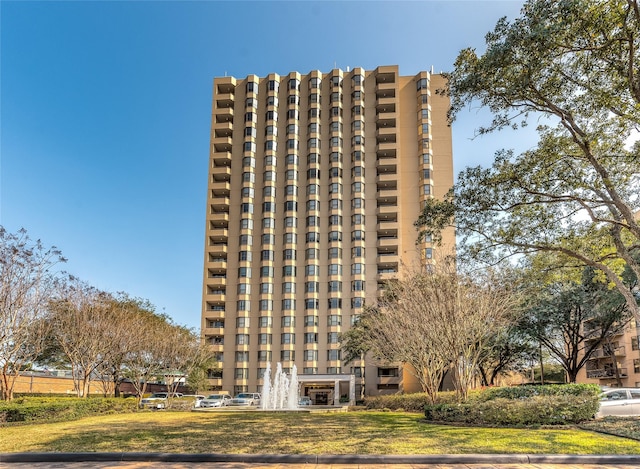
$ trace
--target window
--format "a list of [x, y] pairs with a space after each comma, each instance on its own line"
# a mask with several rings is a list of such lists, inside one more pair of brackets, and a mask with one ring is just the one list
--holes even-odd
[[236, 351], [235, 354], [235, 361], [238, 362], [245, 362], [249, 361], [249, 352], [247, 351]]
[[261, 328], [265, 328], [272, 327], [273, 323], [273, 321], [272, 317], [268, 316], [263, 316], [259, 317], [259, 327]]
[[431, 248], [425, 248], [425, 259], [432, 259], [433, 257], [433, 249]]
[[296, 283], [294, 282], [284, 282], [282, 285], [282, 293], [295, 293], [296, 291]]
[[333, 147], [342, 147], [343, 145], [343, 139], [340, 137], [331, 137], [330, 141], [330, 145]]
[[263, 218], [262, 223], [263, 228], [275, 228], [275, 219], [270, 217], [266, 217], [268, 218]]
[[305, 309], [308, 310], [315, 310], [319, 309], [319, 300], [317, 299], [305, 299]]
[[343, 97], [341, 92], [332, 92], [330, 96], [330, 101], [333, 102], [341, 102]]
[[333, 361], [340, 360], [341, 358], [341, 350], [337, 349], [333, 350], [328, 350], [327, 353], [327, 360], [329, 361]]
[[303, 357], [304, 361], [317, 361], [318, 357], [318, 351], [316, 350], [305, 350], [303, 353]]
[[258, 361], [264, 362], [262, 361], [270, 362], [272, 358], [272, 352], [270, 351], [258, 351]]
[[288, 195], [294, 195], [292, 196], [298, 195], [298, 186], [294, 185], [288, 185], [286, 186], [285, 187], [285, 194]]
[[360, 292], [365, 291], [365, 281], [361, 280], [355, 280], [351, 282], [351, 291], [356, 292]]
[[287, 115], [289, 119], [298, 120], [299, 118], [299, 111], [296, 109], [289, 109], [287, 113]]
[[240, 251], [239, 254], [239, 261], [252, 261], [252, 252], [250, 251]]
[[332, 247], [328, 249], [328, 258], [331, 259], [338, 258], [338, 259], [342, 257], [342, 249], [337, 247]]
[[288, 98], [288, 103], [294, 105], [298, 105], [300, 104], [300, 100], [299, 96], [295, 95], [289, 95]]
[[341, 292], [342, 290], [342, 282], [340, 281], [329, 281], [328, 284], [328, 292]]
[[295, 334], [293, 333], [282, 333], [281, 336], [281, 344], [295, 344]]
[[258, 91], [258, 84], [254, 82], [247, 82], [246, 87], [246, 92], [249, 93], [253, 93]]
[[294, 249], [285, 249], [283, 252], [283, 260], [295, 260], [297, 255], [297, 251]]
[[236, 334], [236, 345], [249, 345], [249, 334]]
[[237, 317], [236, 320], [236, 327], [239, 328], [248, 328], [250, 324], [250, 318], [248, 317]]
[[330, 209], [333, 210], [342, 210], [343, 206], [343, 203], [341, 199], [333, 198], [329, 200]]
[[277, 126], [271, 125], [267, 125], [265, 128], [265, 136], [276, 136], [277, 134]]
[[428, 169], [422, 169], [423, 179], [429, 179], [430, 177], [430, 170]]
[[315, 248], [309, 248], [305, 250], [305, 258], [306, 260], [317, 259], [319, 258], [319, 249]]
[[298, 202], [296, 201], [285, 201], [285, 211], [297, 211], [298, 206]]
[[308, 316], [304, 316], [304, 326], [307, 327], [314, 327], [318, 326], [318, 316], [312, 315], [306, 315]]
[[362, 308], [364, 304], [364, 298], [358, 297], [356, 297], [351, 299], [351, 304], [352, 308]]
[[427, 78], [423, 78], [418, 80], [417, 81], [417, 91], [422, 90], [420, 89], [425, 89], [428, 87], [428, 83]]
[[426, 184], [424, 185], [423, 186], [423, 195], [430, 195], [431, 193], [431, 186], [432, 185]]
[[247, 182], [254, 183], [255, 181], [255, 173], [253, 172], [243, 172], [242, 176], [242, 180], [243, 182]]
[[241, 191], [242, 198], [243, 197], [249, 197], [253, 198], [255, 196], [255, 192], [253, 187], [243, 187]]
[[320, 104], [321, 102], [321, 98], [320, 94], [316, 93], [311, 93], [310, 95], [309, 93], [309, 98], [308, 100], [309, 104]]
[[278, 91], [279, 89], [279, 82], [275, 80], [269, 80], [268, 83], [268, 90], [273, 91]]
[[320, 186], [317, 184], [308, 184], [307, 187], [306, 191], [307, 195], [315, 195], [320, 193]]
[[266, 333], [262, 333], [258, 334], [258, 343], [261, 345], [267, 345], [272, 344], [272, 334]]
[[[288, 232], [283, 235], [283, 240], [284, 244], [293, 244], [297, 243], [297, 234], [295, 233], [290, 233]], [[292, 225], [288, 225], [287, 219], [285, 219], [285, 226], [297, 226], [297, 221]]]
[[637, 337], [632, 337], [631, 340], [631, 346], [633, 351], [639, 350], [639, 338]]
[[295, 325], [295, 316], [282, 316], [281, 319], [281, 326], [284, 327], [294, 327]]
[[322, 117], [321, 116], [321, 110], [317, 108], [310, 108], [308, 112], [308, 115], [309, 119], [318, 118]]
[[329, 185], [329, 194], [342, 194], [343, 192], [343, 188], [342, 184], [338, 183], [333, 183]]
[[296, 300], [294, 299], [286, 298], [282, 300], [282, 310], [291, 310], [295, 311], [296, 307]]
[[360, 135], [356, 135], [352, 137], [352, 145], [356, 146], [357, 145], [364, 145], [364, 136]]
[[363, 80], [363, 76], [361, 75], [355, 75], [352, 77], [352, 81], [354, 86], [358, 86], [362, 84]]
[[352, 193], [358, 193], [363, 191], [363, 187], [364, 187], [363, 183], [359, 182], [353, 182], [351, 188]]
[[235, 368], [235, 372], [234, 375], [235, 379], [247, 379], [248, 377], [248, 368]]
[[242, 234], [239, 237], [239, 244], [242, 246], [251, 246], [252, 244], [253, 237], [252, 235]]
[[244, 157], [242, 161], [243, 161], [243, 167], [250, 168], [255, 168], [256, 162], [255, 158], [251, 157]]
[[305, 241], [308, 243], [313, 243], [318, 242], [320, 241], [318, 232], [308, 232], [307, 234], [306, 232]]
[[277, 96], [267, 96], [267, 98], [266, 100], [267, 106], [278, 106], [279, 101]]
[[297, 181], [298, 177], [298, 171], [296, 170], [287, 170], [285, 173], [285, 179], [291, 181], [291, 180], [296, 181]]
[[332, 241], [342, 241], [342, 232], [338, 231], [333, 231], [329, 232], [328, 240], [331, 242]]
[[255, 127], [246, 127], [244, 131], [244, 135], [249, 137], [253, 137], [255, 138], [257, 134], [257, 131]]
[[295, 79], [290, 79], [288, 83], [288, 89], [290, 90], [299, 91], [300, 89], [300, 82], [299, 80], [294, 78]]
[[278, 111], [266, 111], [264, 115], [265, 120], [270, 121], [274, 121], [278, 120]]
[[261, 283], [260, 286], [260, 293], [273, 293], [273, 283]]
[[307, 293], [311, 293], [318, 292], [319, 290], [319, 282], [315, 282], [311, 281], [309, 282], [305, 282], [305, 292]]
[[351, 273], [354, 274], [364, 274], [365, 269], [365, 265], [361, 263], [353, 263], [351, 267]]
[[334, 152], [330, 153], [330, 162], [334, 163], [342, 163], [343, 159], [342, 154], [341, 152]]
[[263, 202], [262, 209], [263, 212], [266, 213], [275, 213], [276, 209], [276, 205], [275, 202]]
[[310, 165], [315, 164], [319, 164], [320, 162], [320, 155], [317, 153], [309, 153], [307, 157], [307, 164]]
[[340, 374], [341, 372], [341, 367], [327, 367], [327, 374]]
[[317, 265], [308, 265], [306, 266], [305, 267], [305, 276], [318, 276], [319, 274], [319, 266]]
[[362, 198], [356, 198], [352, 199], [352, 208], [364, 208], [364, 199]]
[[320, 170], [315, 168], [310, 168], [312, 169], [307, 170], [307, 179], [319, 179], [320, 177]]
[[265, 171], [262, 175], [262, 179], [264, 182], [271, 181], [275, 181], [276, 179], [276, 172], [274, 171]]
[[247, 98], [245, 102], [245, 106], [249, 108], [257, 108], [258, 103], [256, 102], [258, 101], [254, 98]]
[[262, 234], [262, 244], [267, 245], [271, 244], [275, 244], [275, 235], [266, 233], [268, 234]]
[[329, 225], [342, 225], [342, 216], [340, 215], [330, 215], [329, 218]]
[[430, 155], [429, 153], [425, 153], [423, 154], [422, 155], [422, 163], [425, 164], [430, 164]]
[[318, 368], [316, 367], [303, 367], [303, 373], [306, 374], [317, 374], [318, 372]]
[[398, 377], [399, 375], [399, 369], [397, 368], [378, 368], [377, 371], [378, 377]]
[[330, 116], [333, 117], [342, 117], [343, 115], [343, 111], [341, 107], [335, 106], [330, 108]]
[[317, 216], [308, 216], [306, 219], [306, 226], [308, 227], [315, 226], [319, 226], [320, 222], [320, 218]]
[[365, 231], [363, 230], [354, 230], [352, 233], [352, 241], [360, 240], [364, 240], [365, 238]]
[[331, 81], [332, 87], [342, 87], [342, 78], [339, 76], [332, 76]]
[[317, 77], [311, 77], [309, 81], [309, 88], [311, 89], [315, 89], [319, 88], [321, 83], [321, 79]]
[[253, 221], [252, 219], [244, 218], [242, 220], [241, 218], [240, 227], [242, 229], [253, 229]]
[[275, 156], [273, 155], [268, 155], [264, 157], [264, 166], [266, 167], [271, 166], [275, 166], [277, 161]]
[[[342, 299], [340, 298], [329, 298], [328, 301], [328, 308], [331, 309], [338, 309], [342, 307]], [[332, 324], [332, 320], [331, 318], [335, 316], [330, 316], [328, 317], [329, 321], [329, 325], [340, 325], [338, 324]], [[334, 317], [338, 317], [340, 316], [336, 316]]]
[[354, 247], [351, 249], [351, 253], [352, 257], [364, 257], [365, 253], [365, 248], [360, 246], [356, 246], [358, 247]]
[[247, 283], [239, 283], [237, 287], [237, 293], [242, 295], [243, 294], [250, 294], [251, 292], [251, 285]]
[[259, 310], [262, 311], [272, 311], [273, 309], [273, 300], [270, 300], [264, 299], [259, 301]]
[[361, 214], [354, 214], [353, 216], [352, 214], [351, 221], [352, 225], [357, 225], [364, 224], [365, 216]]
[[272, 250], [263, 250], [261, 253], [261, 260], [266, 261], [273, 261], [274, 259], [274, 251]]
[[336, 167], [331, 167], [329, 171], [329, 174], [330, 178], [338, 177], [342, 177], [343, 173], [343, 172], [342, 168]]
[[360, 166], [354, 166], [351, 171], [352, 177], [364, 177], [365, 170], [364, 167]]
[[315, 200], [310, 200], [306, 202], [306, 207], [308, 211], [315, 211], [319, 210], [319, 201]]
[[[341, 316], [339, 315], [329, 315], [327, 319], [328, 319], [327, 325], [330, 326], [340, 326], [341, 324]], [[330, 308], [340, 308], [341, 306], [341, 299], [331, 299], [329, 300], [330, 306]], [[332, 304], [339, 304], [339, 306], [332, 306]], [[333, 303], [331, 302], [334, 300], [338, 300]]]
[[[294, 361], [295, 359], [295, 351], [288, 350], [284, 350], [280, 352], [280, 358], [282, 362], [287, 361]], [[292, 342], [290, 343], [294, 343], [296, 342]]]
[[251, 278], [251, 268], [249, 267], [239, 267], [238, 270], [238, 277], [241, 278]]
[[276, 151], [277, 149], [277, 142], [274, 140], [266, 140], [264, 146], [265, 151]]
[[351, 96], [353, 101], [357, 101], [362, 99], [362, 92], [360, 91], [354, 91]]
[[330, 123], [330, 131], [333, 132], [342, 132], [343, 130], [343, 125], [341, 122], [337, 121], [334, 121]]
[[318, 341], [317, 337], [317, 333], [305, 333], [304, 336], [304, 343], [306, 344], [313, 343], [317, 343]]
[[342, 265], [340, 264], [330, 264], [328, 267], [328, 271], [329, 275], [342, 275]]
[[351, 112], [352, 116], [357, 116], [364, 115], [364, 107], [360, 105], [355, 105], [354, 107], [353, 105]]
[[247, 112], [246, 114], [245, 112], [245, 117], [244, 121], [247, 122], [251, 122], [256, 123], [257, 121], [257, 114], [252, 112]]
[[268, 278], [273, 278], [274, 276], [274, 267], [270, 266], [264, 266], [260, 267], [261, 277]]

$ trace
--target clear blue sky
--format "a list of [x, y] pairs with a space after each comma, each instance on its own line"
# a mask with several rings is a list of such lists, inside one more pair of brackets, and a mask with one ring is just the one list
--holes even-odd
[[[69, 260], [64, 269], [97, 287], [111, 292], [122, 291], [149, 300], [179, 323], [199, 329], [200, 324], [207, 176], [213, 77], [217, 76], [301, 72], [360, 66], [370, 70], [380, 65], [398, 64], [402, 75], [412, 75], [421, 70], [449, 71], [459, 50], [471, 46], [484, 51], [484, 36], [501, 16], [517, 17], [522, 1], [307, 2], [125, 1], [1, 1], [1, 7], [0, 222], [10, 233], [26, 227], [31, 237], [60, 248]], [[488, 162], [498, 148], [521, 148], [527, 138], [506, 133], [470, 142], [482, 113], [472, 109], [453, 126], [455, 168]]]

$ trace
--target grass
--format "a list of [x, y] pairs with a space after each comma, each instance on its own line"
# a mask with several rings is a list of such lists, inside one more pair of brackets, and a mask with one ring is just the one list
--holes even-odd
[[640, 442], [579, 429], [530, 429], [476, 428], [435, 425], [421, 422], [421, 415], [401, 412], [297, 413], [225, 412], [182, 412], [161, 411], [91, 417], [69, 422], [0, 426], [0, 452], [136, 452], [263, 454], [447, 454], [482, 453], [595, 454], [640, 454]]

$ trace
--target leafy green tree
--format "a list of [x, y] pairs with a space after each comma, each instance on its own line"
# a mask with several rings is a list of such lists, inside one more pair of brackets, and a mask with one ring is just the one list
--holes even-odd
[[596, 349], [607, 346], [612, 336], [622, 331], [630, 321], [630, 315], [624, 298], [615, 290], [609, 290], [607, 286], [597, 281], [594, 269], [586, 268], [581, 283], [569, 282], [558, 282], [544, 286], [537, 295], [528, 297], [528, 304], [519, 322], [519, 329], [535, 342], [544, 346], [566, 371], [569, 382], [575, 382], [578, 373], [586, 364]]
[[462, 171], [446, 200], [429, 200], [416, 224], [424, 236], [432, 236], [436, 241], [445, 227], [455, 226], [460, 239], [459, 254], [486, 261], [540, 252], [555, 253], [566, 264], [589, 266], [600, 271], [625, 299], [628, 308], [640, 320], [640, 312], [633, 292], [622, 278], [626, 268], [639, 278], [640, 270], [637, 254], [640, 250], [640, 143], [637, 138], [640, 125], [640, 8], [637, 0], [530, 0], [525, 3], [519, 18], [510, 23], [504, 17], [486, 37], [487, 50], [479, 56], [473, 48], [461, 51], [448, 78], [447, 89], [439, 91], [451, 96], [450, 119], [472, 103], [487, 107], [494, 115], [493, 121], [478, 129], [479, 134], [525, 125], [533, 117], [545, 124], [538, 127], [540, 140], [536, 147], [520, 155], [504, 150], [498, 152], [492, 166], [468, 168]]

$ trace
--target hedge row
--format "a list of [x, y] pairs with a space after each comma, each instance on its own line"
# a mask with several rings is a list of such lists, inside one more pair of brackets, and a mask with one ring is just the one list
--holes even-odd
[[[376, 410], [388, 409], [393, 410], [400, 410], [410, 412], [424, 412], [425, 408], [429, 403], [429, 399], [425, 393], [416, 393], [414, 394], [397, 394], [365, 397], [364, 404], [367, 409]], [[455, 403], [455, 393], [451, 392], [443, 392], [438, 394], [439, 403]]]
[[501, 425], [516, 426], [573, 424], [592, 419], [599, 408], [599, 387], [594, 385], [555, 385], [553, 386], [534, 386], [499, 388], [490, 389], [476, 395], [473, 400], [463, 404], [438, 404], [425, 406], [425, 415], [428, 420], [484, 425]]
[[9, 402], [0, 402], [0, 424], [7, 422], [25, 422], [64, 421], [77, 419], [88, 416], [100, 414], [126, 413], [135, 411], [136, 405], [136, 399], [108, 398], [39, 398], [21, 397]]

